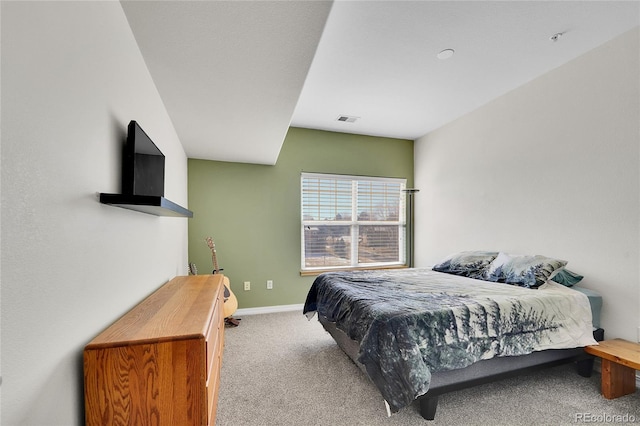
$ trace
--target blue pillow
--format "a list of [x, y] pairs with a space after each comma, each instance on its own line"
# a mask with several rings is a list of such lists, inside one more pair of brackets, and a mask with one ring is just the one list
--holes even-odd
[[581, 281], [584, 277], [569, 270], [563, 267], [556, 275], [552, 276], [551, 280], [568, 287], [570, 287], [576, 284]]

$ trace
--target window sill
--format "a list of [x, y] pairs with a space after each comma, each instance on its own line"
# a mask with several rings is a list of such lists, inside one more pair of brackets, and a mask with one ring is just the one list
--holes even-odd
[[380, 270], [403, 269], [408, 268], [408, 265], [392, 265], [388, 266], [364, 267], [335, 268], [329, 269], [302, 270], [300, 272], [300, 276], [316, 276], [326, 272], [340, 272], [347, 271], [370, 270]]

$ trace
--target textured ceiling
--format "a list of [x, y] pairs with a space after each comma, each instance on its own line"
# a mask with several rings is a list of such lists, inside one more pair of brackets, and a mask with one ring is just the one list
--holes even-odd
[[[640, 3], [605, 1], [493, 1], [334, 1], [120, 1], [153, 78], [189, 158], [269, 164], [276, 162], [288, 125], [352, 133], [414, 139], [463, 115], [640, 24]], [[455, 56], [443, 62], [435, 55], [447, 47], [455, 50]], [[341, 115], [360, 117], [352, 123], [336, 120]], [[564, 33], [556, 43], [549, 39], [554, 33]]]

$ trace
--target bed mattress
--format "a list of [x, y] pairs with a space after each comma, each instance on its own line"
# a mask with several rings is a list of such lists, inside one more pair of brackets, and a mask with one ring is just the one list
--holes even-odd
[[601, 311], [603, 303], [601, 295], [595, 291], [581, 287], [573, 286], [571, 289], [582, 293], [586, 295], [588, 299], [591, 308], [592, 316], [592, 320], [593, 328], [596, 329], [600, 328], [601, 315]]

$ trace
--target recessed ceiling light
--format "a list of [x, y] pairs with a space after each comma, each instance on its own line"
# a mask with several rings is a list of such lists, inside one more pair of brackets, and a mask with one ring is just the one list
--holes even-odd
[[441, 60], [445, 60], [450, 58], [454, 55], [455, 51], [452, 49], [447, 49], [443, 50], [437, 54], [437, 58]]

